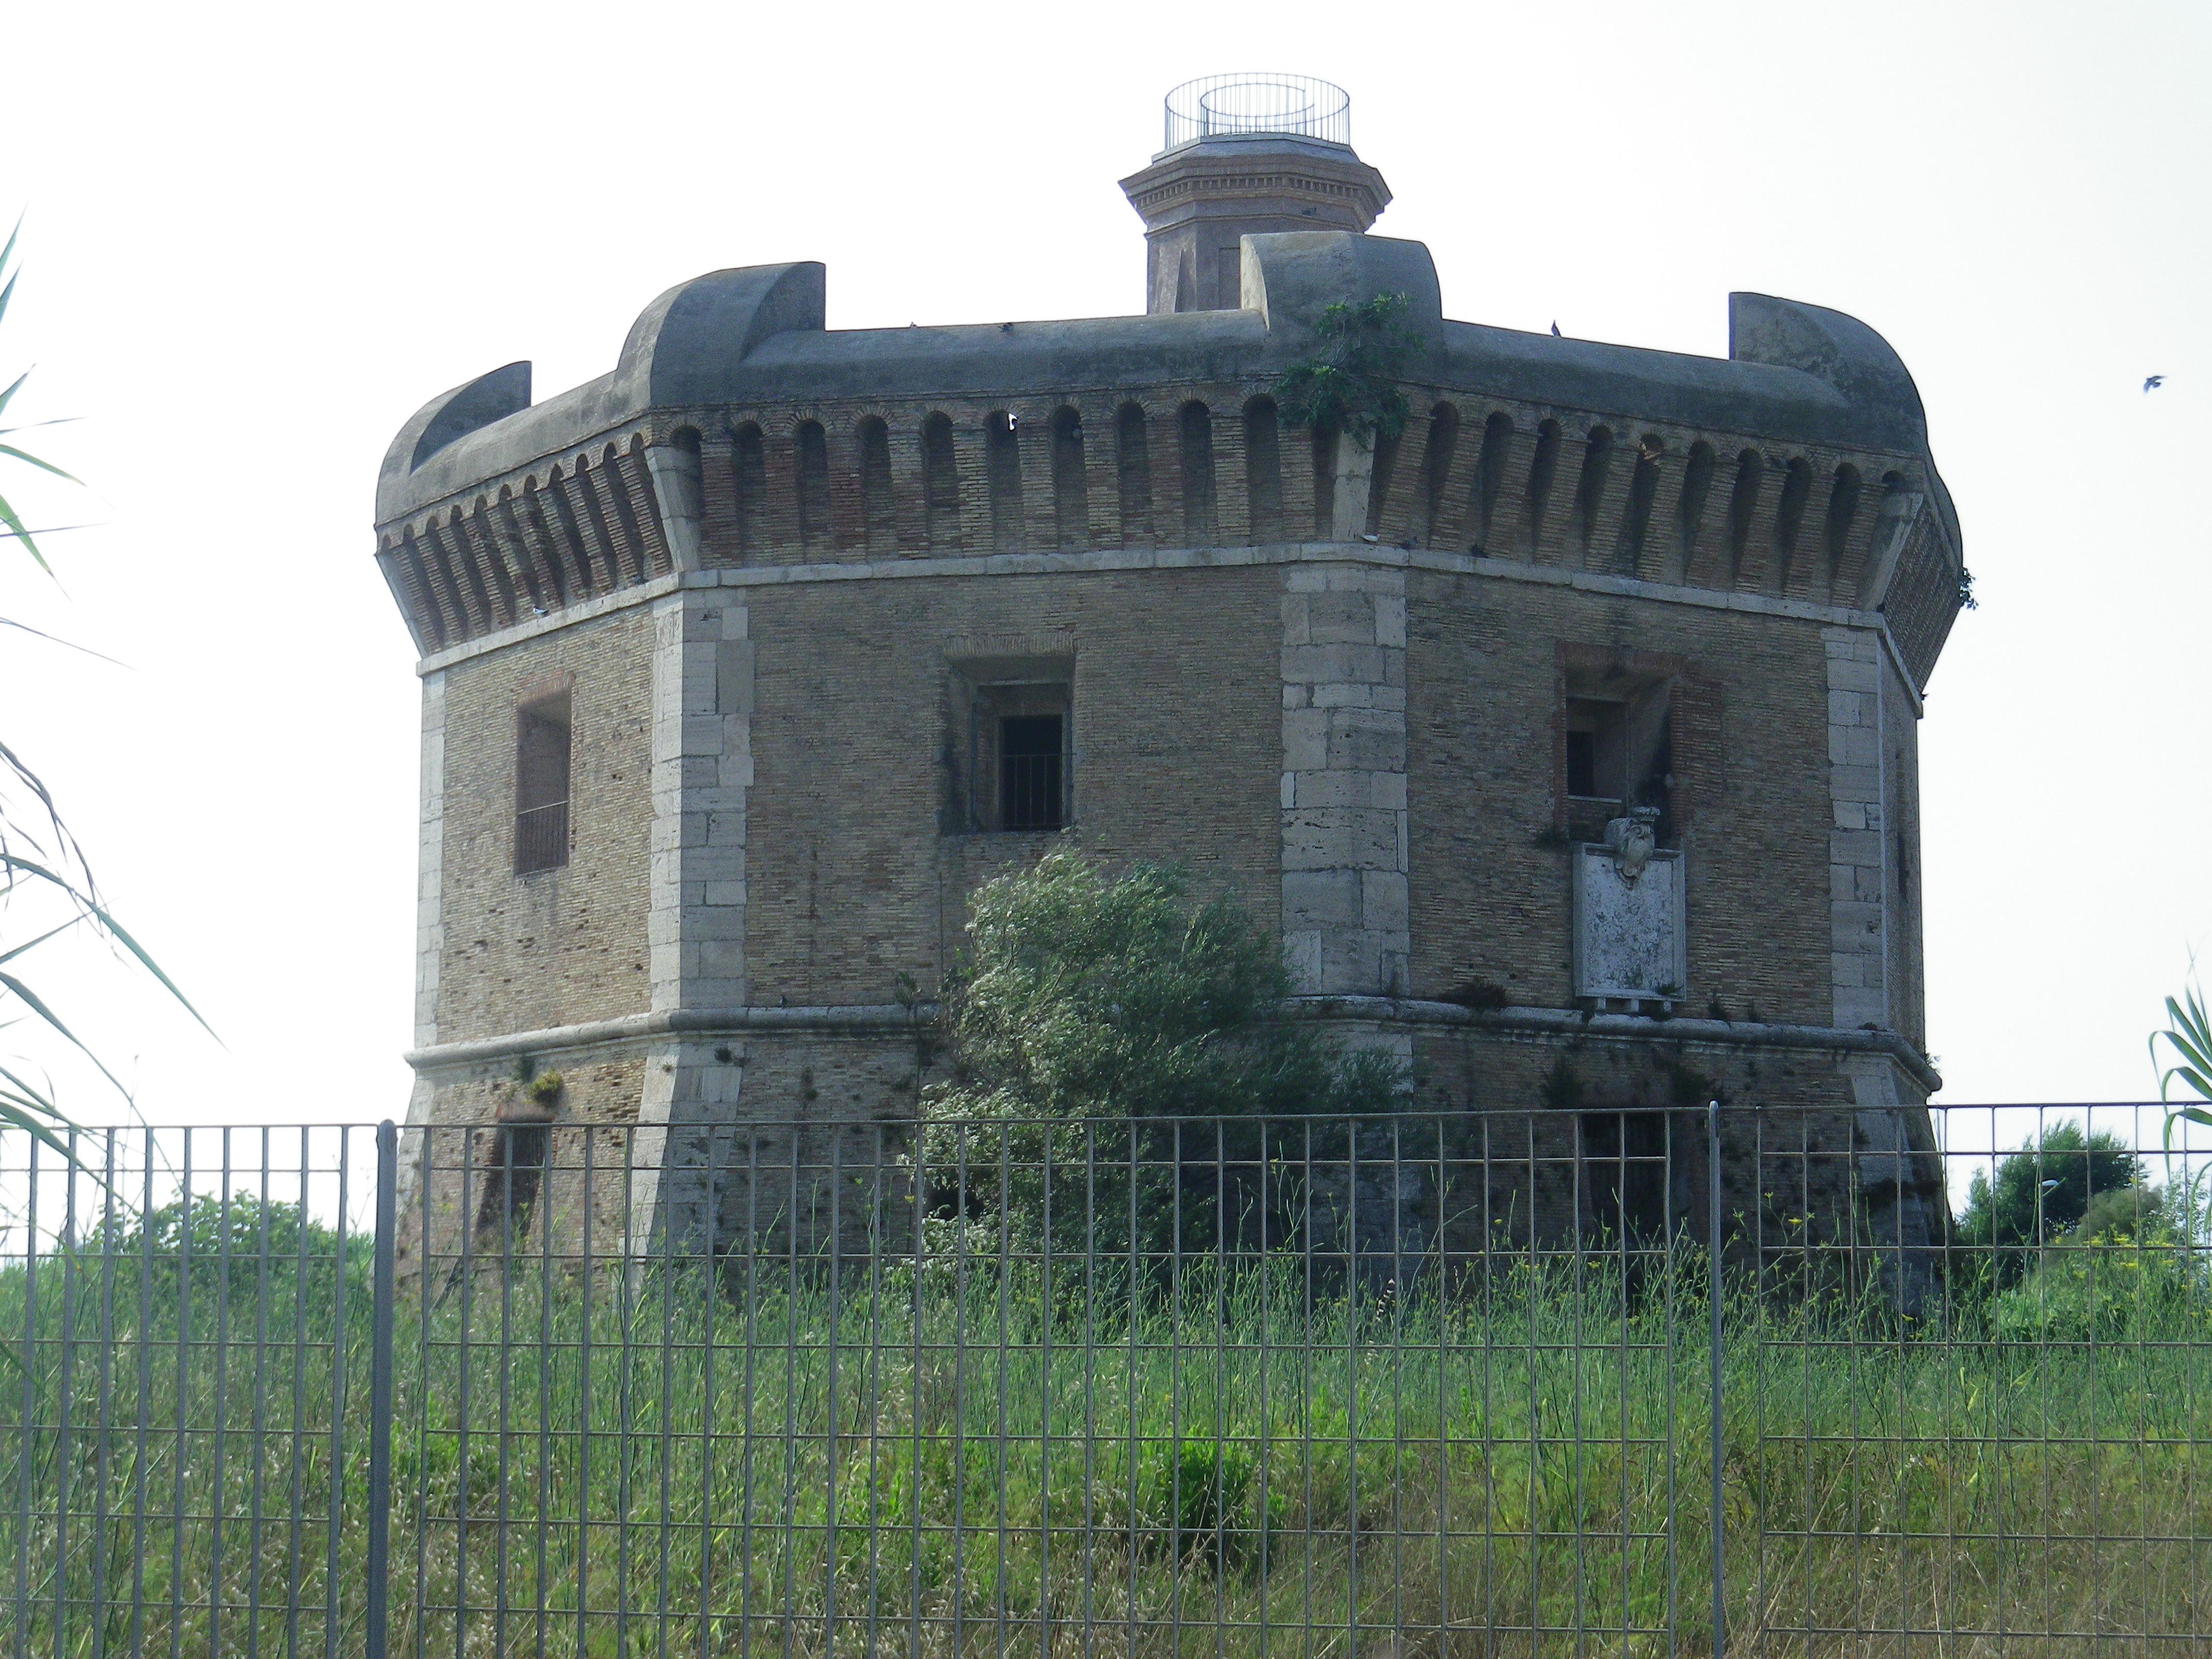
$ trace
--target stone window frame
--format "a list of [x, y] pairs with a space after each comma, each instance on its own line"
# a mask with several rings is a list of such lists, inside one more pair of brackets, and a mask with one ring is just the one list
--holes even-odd
[[1552, 724], [1553, 829], [1561, 836], [1591, 826], [1578, 823], [1577, 800], [1568, 793], [1568, 738], [1571, 703], [1585, 701], [1591, 682], [1619, 681], [1646, 693], [1662, 692], [1668, 731], [1668, 773], [1660, 826], [1662, 848], [1678, 848], [1694, 814], [1698, 784], [1711, 776], [1717, 760], [1719, 685], [1700, 672], [1695, 660], [1680, 654], [1620, 648], [1561, 640], [1557, 644]]
[[[544, 676], [518, 689], [514, 701], [514, 763], [511, 774], [512, 874], [518, 880], [568, 866], [573, 853], [576, 819], [575, 799], [574, 674]], [[544, 791], [532, 789], [532, 736], [536, 727], [557, 723], [562, 728], [561, 799], [525, 805], [526, 798]], [[535, 830], [525, 821], [530, 813], [547, 813], [558, 807], [558, 819], [535, 820], [538, 824], [557, 823], [557, 830]], [[549, 720], [544, 712], [557, 704], [561, 713], [557, 722]]]
[[[1076, 657], [1072, 642], [1059, 638], [1013, 638], [957, 641], [947, 650], [948, 786], [945, 830], [952, 835], [1034, 837], [1065, 835], [1079, 823], [1080, 764], [1077, 737]], [[1000, 774], [996, 733], [998, 720], [1037, 714], [1055, 714], [1061, 720], [1060, 823], [1055, 830], [1009, 830], [1003, 827]]]

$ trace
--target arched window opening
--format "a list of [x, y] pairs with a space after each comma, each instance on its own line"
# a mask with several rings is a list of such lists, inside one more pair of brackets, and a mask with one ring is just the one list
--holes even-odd
[[1774, 528], [1775, 567], [1772, 585], [1778, 590], [1787, 584], [1811, 491], [1812, 476], [1809, 463], [1801, 456], [1787, 463]]
[[1577, 538], [1585, 550], [1590, 544], [1601, 511], [1613, 446], [1613, 434], [1608, 427], [1601, 425], [1593, 428], [1588, 434], [1578, 478], [1573, 509], [1574, 525]]
[[1711, 445], [1700, 440], [1691, 446], [1678, 505], [1678, 539], [1682, 569], [1686, 573], [1693, 555], [1717, 465], [1717, 457]]
[[1529, 550], [1533, 553], [1540, 548], [1544, 521], [1547, 513], [1549, 499], [1556, 476], [1560, 443], [1560, 429], [1557, 420], [1546, 420], [1539, 424], [1536, 447], [1531, 464], [1524, 508]]
[[1420, 520], [1414, 530], [1415, 538], [1424, 544], [1433, 544], [1444, 514], [1447, 485], [1457, 442], [1461, 422], [1457, 409], [1449, 404], [1438, 404], [1431, 412], [1424, 466], [1424, 489]]
[[738, 546], [741, 557], [750, 558], [764, 550], [767, 540], [766, 480], [763, 434], [757, 424], [748, 422], [738, 428], [733, 437], [732, 462]]
[[1510, 416], [1499, 410], [1487, 416], [1477, 467], [1476, 535], [1469, 550], [1481, 554], [1490, 550], [1495, 512], [1504, 488], [1514, 428]]
[[797, 504], [801, 550], [810, 553], [830, 550], [834, 544], [831, 526], [829, 465], [824, 431], [819, 422], [810, 420], [800, 423], [794, 435], [797, 467]]
[[1061, 551], [1080, 551], [1089, 545], [1087, 488], [1084, 448], [1084, 434], [1079, 410], [1066, 405], [1053, 413], [1050, 431], [1056, 544]]
[[1133, 402], [1122, 404], [1116, 415], [1116, 459], [1120, 514], [1124, 546], [1150, 546], [1152, 539], [1152, 498], [1146, 418], [1142, 409]]
[[1010, 411], [998, 410], [988, 415], [985, 424], [985, 471], [991, 516], [993, 548], [1000, 551], [1018, 551], [1023, 544], [1023, 514], [1018, 416]]
[[925, 532], [929, 547], [935, 549], [957, 549], [961, 532], [958, 479], [951, 419], [941, 411], [933, 411], [924, 418], [921, 428]]
[[1255, 544], [1278, 543], [1284, 539], [1279, 414], [1273, 399], [1262, 397], [1249, 400], [1243, 410], [1249, 503], [1252, 537]]
[[861, 419], [856, 431], [863, 528], [867, 550], [872, 553], [894, 550], [896, 544], [896, 519], [887, 425], [882, 418], [872, 416]]
[[1184, 404], [1179, 413], [1180, 455], [1182, 484], [1185, 544], [1208, 547], [1218, 539], [1212, 421], [1210, 410], [1204, 403], [1194, 400]]
[[1861, 475], [1854, 465], [1845, 462], [1838, 466], [1833, 476], [1826, 514], [1826, 538], [1829, 579], [1832, 583], [1841, 568], [1862, 495]]
[[1765, 465], [1757, 451], [1747, 448], [1740, 453], [1729, 504], [1729, 581], [1733, 584], [1741, 572], [1763, 481]]
[[1621, 537], [1625, 566], [1632, 574], [1639, 570], [1658, 483], [1658, 462], [1664, 452], [1662, 441], [1653, 434], [1647, 434], [1639, 441], [1631, 480], [1627, 512]]

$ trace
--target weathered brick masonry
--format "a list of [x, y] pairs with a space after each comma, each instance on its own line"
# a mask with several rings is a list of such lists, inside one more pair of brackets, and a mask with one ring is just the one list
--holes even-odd
[[[1734, 295], [1726, 362], [1447, 322], [1425, 248], [1364, 234], [1389, 192], [1346, 146], [1262, 133], [1198, 140], [1129, 181], [1155, 237], [1152, 314], [1088, 321], [829, 332], [818, 264], [723, 270], [672, 289], [640, 317], [611, 374], [533, 405], [527, 364], [509, 365], [432, 401], [398, 435], [380, 478], [377, 556], [421, 653], [426, 707], [415, 1125], [489, 1120], [521, 1066], [562, 1072], [556, 1139], [637, 1121], [642, 1137], [603, 1228], [729, 1230], [698, 1211], [698, 1176], [758, 1123], [869, 1123], [912, 1112], [919, 1051], [898, 988], [932, 985], [957, 955], [966, 895], [985, 877], [1070, 841], [1109, 860], [1175, 859], [1276, 921], [1311, 1014], [1414, 1060], [1422, 1107], [1553, 1109], [1571, 1146], [1577, 1110], [1677, 1112], [1716, 1091], [1734, 1108], [1827, 1107], [1833, 1144], [1926, 1146], [1915, 720], [1961, 591], [1960, 538], [1909, 376], [1884, 342], [1849, 317], [1766, 296]], [[1286, 427], [1272, 398], [1284, 370], [1312, 354], [1326, 306], [1401, 293], [1413, 339], [1404, 432], [1373, 445]], [[1624, 1000], [1578, 992], [1577, 861], [1631, 890], [1636, 866], [1588, 850], [1638, 808], [1682, 893], [1681, 981], [1662, 972]], [[1882, 1190], [1832, 1191], [1822, 1202], [1923, 1237], [1942, 1224], [1934, 1174], [1907, 1158]], [[1322, 188], [1359, 229], [1283, 229]], [[544, 732], [567, 744], [565, 770], [526, 776]]]

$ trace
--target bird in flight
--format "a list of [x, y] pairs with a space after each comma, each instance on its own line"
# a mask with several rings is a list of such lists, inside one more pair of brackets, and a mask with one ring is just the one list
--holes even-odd
[[2142, 386], [2143, 392], [2147, 393], [2161, 386], [2166, 377], [2162, 374], [2152, 374], [2145, 379]]

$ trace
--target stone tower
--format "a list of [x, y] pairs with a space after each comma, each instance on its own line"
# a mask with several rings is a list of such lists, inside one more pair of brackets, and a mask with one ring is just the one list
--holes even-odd
[[[1346, 111], [1265, 76], [1171, 105], [1169, 148], [1126, 184], [1151, 250], [1146, 313], [1093, 320], [828, 331], [819, 264], [725, 269], [672, 287], [641, 313], [608, 374], [534, 403], [528, 364], [508, 364], [429, 401], [393, 441], [377, 484], [377, 557], [418, 649], [424, 702], [414, 1125], [488, 1120], [519, 1066], [560, 1070], [559, 1132], [637, 1124], [623, 1226], [726, 1234], [699, 1176], [757, 1125], [802, 1123], [823, 1138], [912, 1113], [921, 1052], [896, 987], [934, 984], [957, 948], [969, 890], [1054, 845], [1179, 861], [1276, 921], [1310, 1016], [1410, 1058], [1424, 1109], [1541, 1108], [1601, 1159], [1604, 1118], [1631, 1112], [1664, 1140], [1686, 1103], [1817, 1106], [1844, 1145], [1926, 1148], [1916, 729], [1924, 690], [1961, 600], [1960, 537], [1911, 376], [1879, 335], [1838, 312], [1758, 294], [1731, 295], [1729, 356], [1711, 359], [1447, 320], [1426, 248], [1366, 233], [1389, 192], [1351, 148]], [[1409, 419], [1372, 446], [1286, 424], [1274, 398], [1330, 304], [1402, 295]], [[1933, 1168], [1907, 1155], [1831, 1196], [1890, 1236], [1926, 1237], [1942, 1201]], [[1592, 1180], [1546, 1200], [1554, 1229], [1619, 1224], [1632, 1200]]]

